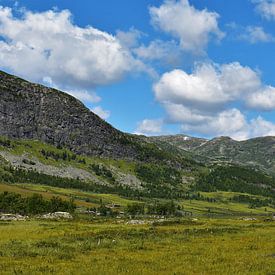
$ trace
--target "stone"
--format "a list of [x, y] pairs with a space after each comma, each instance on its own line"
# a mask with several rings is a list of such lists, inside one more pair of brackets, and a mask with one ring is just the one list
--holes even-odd
[[73, 219], [72, 215], [70, 213], [66, 212], [55, 212], [53, 213], [49, 213], [41, 216], [38, 218], [47, 219]]
[[0, 220], [3, 221], [24, 221], [29, 218], [27, 217], [29, 216], [24, 216], [17, 214], [0, 214]]

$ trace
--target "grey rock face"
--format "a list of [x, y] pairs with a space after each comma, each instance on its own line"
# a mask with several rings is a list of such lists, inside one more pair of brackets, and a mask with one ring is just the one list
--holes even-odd
[[64, 146], [79, 154], [84, 154], [115, 158], [126, 158], [133, 159], [137, 153], [135, 147], [131, 146], [131, 136], [125, 134], [115, 129], [89, 110], [79, 101], [73, 97], [65, 93], [36, 84], [31, 83], [0, 71], [0, 135], [13, 138], [28, 139], [37, 139], [58, 146]]

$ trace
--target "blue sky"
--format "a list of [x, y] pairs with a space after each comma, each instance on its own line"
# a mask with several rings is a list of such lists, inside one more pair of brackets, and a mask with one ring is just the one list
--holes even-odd
[[64, 90], [83, 101], [85, 105], [122, 131], [149, 135], [185, 133], [191, 135], [211, 138], [215, 136], [227, 135], [240, 140], [258, 136], [275, 135], [275, 72], [274, 68], [275, 32], [275, 0], [234, 0], [230, 1], [210, 0], [100, 0], [60, 0], [56, 1], [0, 0], [0, 69], [23, 77], [27, 79]]

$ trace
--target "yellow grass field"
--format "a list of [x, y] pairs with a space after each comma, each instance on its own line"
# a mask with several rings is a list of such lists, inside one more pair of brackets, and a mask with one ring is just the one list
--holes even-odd
[[237, 219], [199, 219], [195, 221], [188, 219], [172, 220], [156, 224], [138, 225], [129, 225], [123, 220], [100, 220], [82, 221], [77, 219], [73, 221], [56, 221], [34, 220], [19, 222], [0, 222], [0, 274], [118, 274], [269, 274], [275, 274], [275, 223], [271, 221], [264, 221], [260, 218], [256, 221], [245, 221]]

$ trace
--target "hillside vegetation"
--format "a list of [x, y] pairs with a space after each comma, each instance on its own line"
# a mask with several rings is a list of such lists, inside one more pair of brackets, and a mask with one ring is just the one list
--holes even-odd
[[[131, 162], [78, 155], [65, 148], [59, 148], [33, 140], [16, 140], [4, 138], [0, 138], [0, 183], [0, 192], [8, 191], [25, 196], [40, 195], [48, 201], [57, 196], [69, 202], [72, 198], [78, 209], [90, 209], [99, 208], [103, 205], [118, 204], [120, 211], [126, 211], [127, 207], [138, 202], [142, 203], [145, 207], [144, 211], [134, 207], [130, 212], [134, 215], [155, 212], [149, 211], [157, 203], [170, 203], [172, 200], [176, 207], [172, 215], [203, 215], [211, 216], [230, 215], [238, 216], [246, 214], [267, 215], [274, 211], [274, 178], [261, 172], [238, 166], [196, 166], [190, 169], [174, 168], [168, 165], [138, 161]], [[69, 174], [61, 174], [65, 171], [71, 171], [75, 173], [73, 177]], [[225, 191], [234, 193], [228, 197]], [[224, 194], [219, 196], [213, 196], [213, 194]]]

